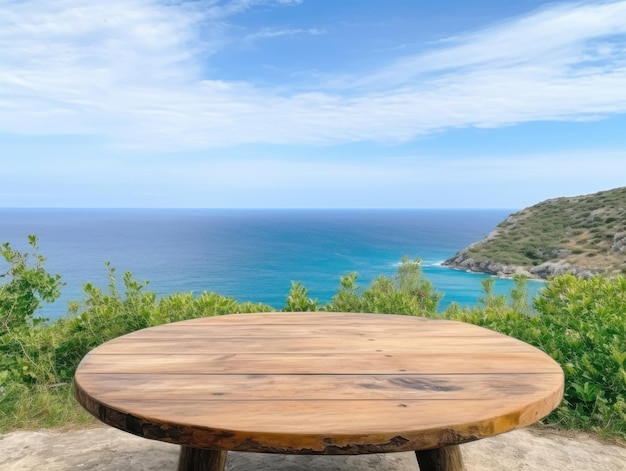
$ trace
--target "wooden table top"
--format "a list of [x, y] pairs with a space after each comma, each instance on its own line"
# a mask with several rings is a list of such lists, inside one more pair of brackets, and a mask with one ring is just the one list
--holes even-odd
[[88, 354], [79, 365], [75, 378], [75, 397], [91, 413], [109, 425], [143, 437], [206, 449], [315, 454], [349, 454], [432, 449], [478, 439], [526, 426], [542, 418], [559, 404], [563, 391], [563, 372], [557, 363], [541, 351], [515, 339], [475, 326], [453, 321], [392, 315], [326, 313], [266, 313], [230, 315], [190, 320], [137, 331], [105, 343]]

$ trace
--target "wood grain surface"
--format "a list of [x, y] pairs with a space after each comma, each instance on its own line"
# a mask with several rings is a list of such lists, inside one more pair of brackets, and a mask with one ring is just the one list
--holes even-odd
[[433, 449], [479, 439], [528, 425], [547, 415], [562, 400], [563, 374], [558, 364], [541, 351], [515, 339], [475, 326], [454, 321], [390, 315], [327, 313], [266, 313], [230, 315], [192, 320], [146, 329], [112, 340], [89, 353], [79, 365], [75, 378], [75, 395], [78, 401], [102, 422], [140, 436], [198, 448], [304, 454], [350, 454]]

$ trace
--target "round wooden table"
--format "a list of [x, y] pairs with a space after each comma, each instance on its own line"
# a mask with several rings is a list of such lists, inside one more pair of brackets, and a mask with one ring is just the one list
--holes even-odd
[[75, 396], [85, 409], [106, 424], [143, 437], [182, 445], [179, 470], [223, 470], [227, 450], [298, 454], [350, 454], [415, 451], [421, 470], [460, 470], [463, 466], [458, 444], [494, 435], [531, 424], [545, 416], [559, 404], [563, 390], [563, 373], [558, 364], [541, 351], [518, 340], [473, 325], [445, 320], [393, 315], [327, 313], [259, 313], [202, 318], [145, 329], [117, 338], [96, 348], [83, 359], [75, 375]]

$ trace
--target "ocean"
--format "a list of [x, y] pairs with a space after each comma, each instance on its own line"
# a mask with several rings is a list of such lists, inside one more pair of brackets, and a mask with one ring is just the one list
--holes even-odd
[[[52, 319], [66, 315], [68, 301], [84, 299], [81, 286], [88, 281], [105, 289], [108, 283], [105, 261], [115, 267], [119, 282], [124, 272], [131, 271], [137, 280], [149, 282], [147, 289], [161, 296], [177, 292], [194, 292], [211, 291], [243, 301], [262, 302], [279, 309], [283, 306], [292, 281], [301, 281], [310, 292], [309, 296], [323, 302], [329, 301], [338, 288], [340, 277], [352, 272], [359, 273], [359, 285], [365, 287], [379, 275], [393, 276], [403, 256], [421, 259], [424, 274], [444, 296], [439, 306], [443, 310], [453, 301], [463, 305], [474, 305], [481, 294], [481, 281], [486, 275], [468, 273], [441, 266], [441, 262], [469, 244], [482, 238], [514, 210], [274, 210], [158, 209], [0, 209], [0, 242], [9, 242], [15, 249], [28, 250], [26, 239], [28, 234], [36, 235], [49, 272], [61, 274], [64, 285], [59, 301], [43, 308], [38, 315]], [[508, 293], [512, 285], [512, 280], [496, 279], [495, 288], [497, 293]], [[531, 290], [535, 291], [543, 284], [531, 281]], [[3, 259], [0, 263], [0, 274], [7, 268]]]

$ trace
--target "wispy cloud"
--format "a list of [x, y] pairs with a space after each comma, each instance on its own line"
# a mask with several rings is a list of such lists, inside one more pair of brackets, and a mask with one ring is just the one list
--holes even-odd
[[[0, 1], [0, 133], [33, 134], [91, 134], [104, 136], [114, 145], [147, 149], [174, 150], [253, 143], [327, 144], [366, 140], [405, 141], [427, 134], [461, 126], [496, 127], [537, 120], [582, 120], [626, 112], [626, 1], [582, 3], [558, 5], [435, 44], [426, 52], [398, 58], [385, 67], [360, 76], [333, 75], [333, 70], [324, 71], [326, 79], [308, 83], [307, 91], [261, 86], [245, 81], [228, 81], [211, 75], [211, 56], [225, 46], [227, 20], [257, 5], [294, 6], [301, 2], [293, 0], [248, 0], [189, 2], [159, 2], [155, 0], [111, 0], [103, 4], [84, 0]], [[319, 30], [267, 28], [259, 30], [258, 38], [315, 33]]]
[[262, 39], [276, 38], [283, 36], [317, 35], [324, 34], [323, 30], [316, 28], [310, 28], [306, 29], [298, 28], [288, 28], [284, 29], [272, 28], [264, 28], [259, 31], [246, 36], [244, 40], [251, 41]]
[[422, 54], [399, 58], [390, 65], [364, 78], [360, 83], [388, 87], [390, 83], [398, 85], [428, 78], [430, 74], [453, 74], [466, 71], [495, 70], [545, 71], [547, 75], [576, 75], [600, 72], [594, 66], [603, 63], [610, 66], [613, 61], [624, 67], [626, 56], [623, 46], [626, 40], [626, 2], [621, 1], [610, 3], [581, 3], [556, 5], [482, 30], [443, 40], [429, 51]]

